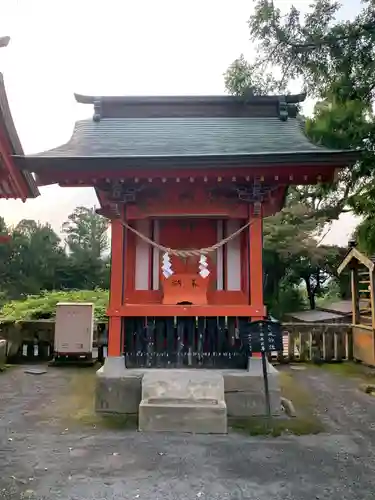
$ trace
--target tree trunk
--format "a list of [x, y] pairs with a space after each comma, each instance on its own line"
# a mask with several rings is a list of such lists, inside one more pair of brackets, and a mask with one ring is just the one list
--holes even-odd
[[310, 307], [311, 310], [315, 310], [316, 306], [315, 299], [315, 295], [312, 287], [310, 281], [310, 277], [305, 277], [304, 279], [306, 286], [307, 293]]

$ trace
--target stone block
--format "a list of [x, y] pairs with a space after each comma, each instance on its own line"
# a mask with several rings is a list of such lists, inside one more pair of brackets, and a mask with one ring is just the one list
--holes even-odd
[[142, 386], [142, 400], [157, 399], [163, 398], [193, 400], [212, 400], [219, 401], [223, 400], [224, 388], [224, 381], [221, 371], [211, 370], [189, 369], [152, 369], [150, 370], [145, 370]]
[[199, 402], [189, 403], [185, 401], [155, 402], [150, 403], [146, 401], [142, 400], [139, 409], [139, 431], [155, 431], [180, 432], [210, 434], [223, 434], [227, 433], [227, 409], [224, 401], [214, 404]]
[[[261, 361], [260, 359], [251, 359], [249, 370], [245, 371], [223, 371], [224, 377], [224, 392], [228, 415], [230, 417], [240, 417], [261, 416], [266, 414], [265, 392]], [[271, 412], [274, 415], [279, 415], [281, 411], [281, 393], [279, 383], [279, 375], [276, 369], [272, 365], [267, 362], [268, 383], [269, 387]]]
[[139, 406], [141, 399], [141, 391], [143, 372], [136, 370], [127, 370], [125, 366], [125, 362], [123, 357], [107, 357], [104, 364], [97, 372], [96, 385], [95, 408], [97, 412], [102, 413], [129, 414], [138, 414]]
[[139, 407], [139, 431], [167, 431], [201, 433], [227, 433], [227, 413], [224, 398], [224, 381], [221, 373], [214, 371], [172, 369], [170, 370], [155, 370], [146, 372], [142, 381], [142, 400]]

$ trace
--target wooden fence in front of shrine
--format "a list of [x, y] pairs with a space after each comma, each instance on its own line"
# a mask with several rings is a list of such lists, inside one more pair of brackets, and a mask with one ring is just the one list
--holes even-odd
[[353, 360], [353, 336], [351, 324], [337, 323], [283, 323], [283, 352], [273, 352], [270, 357], [272, 361], [277, 361], [281, 363], [314, 361], [315, 362], [337, 362]]

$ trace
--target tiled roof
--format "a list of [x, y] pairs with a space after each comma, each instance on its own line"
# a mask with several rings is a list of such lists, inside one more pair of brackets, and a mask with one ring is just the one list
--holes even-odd
[[294, 153], [330, 153], [328, 149], [313, 144], [305, 135], [300, 120], [293, 118], [283, 121], [276, 117], [180, 117], [176, 118], [106, 118], [96, 121], [89, 119], [76, 122], [72, 138], [66, 144], [56, 148], [33, 156], [40, 157], [141, 157], [199, 156], [208, 157], [212, 155], [260, 155]]

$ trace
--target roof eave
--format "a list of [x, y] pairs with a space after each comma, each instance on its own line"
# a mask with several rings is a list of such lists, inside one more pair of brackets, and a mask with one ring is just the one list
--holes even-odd
[[[11, 113], [4, 83], [3, 75], [0, 72], [0, 123], [3, 123], [8, 140], [14, 155], [23, 155], [23, 149], [17, 133]], [[36, 197], [40, 194], [36, 183], [30, 172], [21, 170], [20, 175], [21, 173], [28, 190], [27, 197]]]
[[15, 160], [23, 170], [36, 173], [47, 168], [57, 168], [62, 167], [66, 169], [75, 168], [78, 161], [82, 169], [92, 168], [93, 163], [103, 162], [110, 163], [115, 167], [138, 167], [161, 166], [170, 168], [183, 166], [190, 167], [215, 167], [238, 166], [249, 167], [253, 165], [265, 166], [270, 165], [274, 166], [278, 165], [283, 166], [301, 164], [320, 165], [324, 164], [340, 168], [354, 164], [359, 157], [358, 151], [329, 151], [327, 152], [270, 153], [265, 154], [214, 155], [188, 156], [125, 156], [121, 157], [109, 156], [86, 157], [82, 156], [71, 157], [55, 156], [28, 156], [14, 155]]
[[374, 271], [375, 263], [357, 249], [356, 248], [352, 248], [347, 254], [340, 265], [337, 269], [337, 273], [340, 275], [349, 264], [352, 260], [356, 260], [363, 265], [368, 268], [371, 272]]

